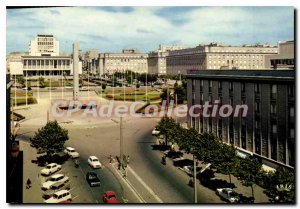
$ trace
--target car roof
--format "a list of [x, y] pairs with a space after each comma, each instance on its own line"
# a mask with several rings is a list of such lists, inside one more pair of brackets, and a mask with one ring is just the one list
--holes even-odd
[[70, 192], [67, 190], [61, 190], [57, 192], [54, 194], [58, 195], [58, 196], [67, 192]]
[[51, 165], [50, 166], [54, 165], [58, 165], [55, 163], [51, 163], [47, 165], [47, 166]]
[[99, 159], [95, 156], [90, 156], [91, 159]]
[[56, 178], [62, 176], [64, 176], [64, 174], [55, 174], [50, 177]]
[[74, 148], [70, 147], [66, 147], [66, 149], [76, 150]]
[[91, 171], [86, 174], [88, 175], [97, 175], [97, 173], [93, 171]]
[[115, 195], [115, 192], [113, 191], [108, 191], [104, 193], [107, 195]]

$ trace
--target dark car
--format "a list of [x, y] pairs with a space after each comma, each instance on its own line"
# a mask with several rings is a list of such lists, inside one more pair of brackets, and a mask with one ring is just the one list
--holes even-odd
[[108, 191], [104, 193], [103, 196], [103, 202], [106, 203], [111, 203], [109, 204], [114, 203], [119, 203], [116, 196], [115, 192], [111, 191]]
[[91, 187], [98, 186], [100, 186], [100, 180], [95, 172], [88, 172], [86, 175], [86, 179], [88, 183]]

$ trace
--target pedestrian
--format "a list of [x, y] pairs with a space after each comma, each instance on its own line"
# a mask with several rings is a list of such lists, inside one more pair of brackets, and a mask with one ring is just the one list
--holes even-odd
[[28, 179], [26, 183], [26, 189], [30, 189], [31, 187], [31, 181], [28, 177]]
[[127, 157], [127, 164], [129, 164], [130, 158], [129, 154]]
[[111, 164], [113, 160], [113, 158], [111, 154], [109, 157], [109, 163]]

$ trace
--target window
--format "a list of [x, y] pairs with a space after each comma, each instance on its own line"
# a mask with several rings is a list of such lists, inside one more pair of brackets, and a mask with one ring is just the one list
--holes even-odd
[[233, 89], [233, 82], [229, 82], [229, 90], [232, 91]]
[[293, 138], [294, 138], [295, 134], [295, 132], [293, 128], [291, 129], [290, 130], [290, 137]]
[[276, 114], [277, 110], [276, 104], [271, 104], [271, 112], [272, 114]]
[[277, 86], [278, 85], [274, 84], [270, 87], [272, 88], [272, 93], [275, 94], [277, 93]]
[[289, 112], [290, 117], [294, 117], [294, 107], [290, 107]]
[[261, 103], [257, 102], [255, 104], [255, 111], [260, 112], [260, 104]]
[[255, 92], [258, 93], [260, 92], [260, 87], [259, 83], [256, 83], [255, 86]]
[[241, 91], [244, 92], [245, 92], [245, 83], [241, 83]]
[[272, 133], [275, 134], [277, 133], [277, 125], [273, 125], [272, 128]]

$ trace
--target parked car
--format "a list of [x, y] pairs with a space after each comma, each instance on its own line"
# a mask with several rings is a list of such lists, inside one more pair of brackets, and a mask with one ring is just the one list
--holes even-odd
[[183, 157], [183, 152], [179, 151], [168, 150], [163, 153], [167, 156], [165, 157], [168, 157], [174, 159], [178, 158]]
[[46, 203], [61, 203], [67, 201], [72, 201], [72, 197], [70, 192], [67, 190], [61, 190], [59, 191], [55, 193], [54, 193], [52, 197], [44, 201]]
[[46, 182], [44, 182], [42, 186], [42, 190], [47, 190], [51, 188], [51, 186], [58, 182], [64, 182], [64, 183], [68, 181], [69, 179], [68, 177], [63, 174], [56, 174], [52, 175]]
[[[188, 174], [189, 176], [193, 177], [194, 175], [194, 166], [183, 166], [182, 170]], [[196, 167], [196, 175], [197, 177], [200, 173], [201, 169], [200, 167]]]
[[113, 203], [119, 203], [116, 196], [115, 192], [111, 191], [108, 191], [104, 193], [103, 196], [103, 202], [106, 203], [112, 204]]
[[51, 189], [42, 188], [43, 192], [43, 198], [48, 198], [52, 196], [53, 196], [53, 194], [60, 190], [70, 190], [70, 181], [68, 180], [65, 182], [57, 182], [53, 184], [50, 188]]
[[99, 177], [98, 179], [97, 173], [93, 172], [88, 172], [86, 175], [86, 179], [88, 183], [91, 187], [98, 186], [100, 186], [101, 183]]
[[237, 193], [231, 188], [218, 188], [216, 191], [217, 195], [221, 197], [220, 198], [230, 203], [238, 203], [240, 199], [240, 195]]
[[64, 153], [68, 155], [69, 157], [74, 158], [78, 158], [79, 157], [79, 153], [77, 152], [76, 151], [74, 148], [70, 147], [66, 147], [66, 150], [65, 148]]
[[41, 174], [44, 175], [46, 175], [47, 176], [52, 174], [60, 170], [61, 170], [61, 165], [59, 165], [55, 163], [52, 163], [48, 164], [45, 168], [41, 170]]
[[102, 166], [102, 165], [99, 160], [96, 156], [91, 156], [88, 158], [88, 162], [91, 167], [95, 169], [97, 168], [101, 168]]
[[152, 134], [153, 135], [159, 135], [160, 133], [161, 132], [156, 129], [153, 129]]

